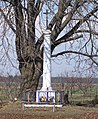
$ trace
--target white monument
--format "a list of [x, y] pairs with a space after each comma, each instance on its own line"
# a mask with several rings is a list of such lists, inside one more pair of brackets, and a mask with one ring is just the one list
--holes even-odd
[[[43, 14], [46, 14], [46, 27], [43, 31], [44, 37], [44, 41], [43, 46], [44, 44], [43, 59], [43, 84], [41, 90], [37, 90], [36, 95], [36, 102], [39, 102], [39, 98], [43, 97], [47, 99], [48, 102], [48, 99], [52, 97], [53, 99], [53, 96], [55, 100], [55, 91], [52, 90], [51, 83], [51, 31], [47, 28], [48, 26], [48, 14], [50, 14], [50, 12], [48, 12], [49, 8], [47, 8], [46, 11], [47, 12]], [[47, 1], [46, 4], [47, 6]]]
[[46, 90], [50, 90], [51, 91], [52, 90], [51, 83], [51, 31], [49, 30], [45, 30], [44, 33], [44, 47], [43, 60], [43, 85], [41, 90], [46, 91]]
[[[47, 29], [48, 30], [44, 30], [44, 45], [43, 60], [43, 84], [41, 90], [37, 90], [36, 95], [36, 102], [38, 103], [39, 102], [39, 98], [43, 97], [44, 98], [50, 98], [54, 97], [54, 98], [55, 100], [55, 95], [55, 91], [52, 90], [51, 83], [51, 31]], [[54, 102], [56, 101], [54, 100]]]

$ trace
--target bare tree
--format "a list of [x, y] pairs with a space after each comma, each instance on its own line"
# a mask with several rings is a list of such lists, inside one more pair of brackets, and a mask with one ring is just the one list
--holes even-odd
[[[60, 55], [67, 54], [72, 54], [72, 53], [86, 56], [91, 60], [97, 65], [96, 58], [98, 55], [97, 50], [98, 52], [98, 47], [97, 43], [98, 37], [98, 27], [97, 29], [98, 23], [98, 5], [96, 1], [94, 0], [53, 0], [55, 1], [49, 0], [1, 0], [0, 3], [0, 15], [1, 19], [0, 24], [2, 24], [5, 26], [2, 35], [2, 42], [4, 39], [8, 40], [8, 38], [6, 34], [10, 28], [15, 35], [15, 43], [16, 47], [17, 59], [19, 62], [19, 68], [21, 75], [21, 92], [25, 91], [24, 90], [30, 88], [28, 89], [36, 90], [38, 85], [39, 79], [42, 74], [43, 62], [43, 32], [39, 38], [35, 33], [35, 29], [38, 27], [34, 25], [39, 15], [42, 17], [42, 12], [43, 6], [45, 9], [45, 4], [46, 4], [50, 10], [53, 14], [52, 18], [49, 17], [48, 30], [49, 28], [52, 32], [51, 37], [51, 51], [52, 57], [56, 57]], [[66, 49], [62, 52], [56, 53], [58, 54], [53, 54], [54, 49], [58, 46], [64, 43], [66, 44]], [[51, 6], [48, 6], [49, 5], [45, 3], [47, 2], [54, 2], [54, 5], [53, 3], [55, 9], [51, 11]]]

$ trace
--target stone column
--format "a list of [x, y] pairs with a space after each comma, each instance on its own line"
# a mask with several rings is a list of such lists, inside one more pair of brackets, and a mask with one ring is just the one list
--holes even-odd
[[44, 48], [43, 61], [43, 85], [41, 90], [52, 90], [51, 83], [51, 31], [49, 30], [45, 30], [44, 33]]

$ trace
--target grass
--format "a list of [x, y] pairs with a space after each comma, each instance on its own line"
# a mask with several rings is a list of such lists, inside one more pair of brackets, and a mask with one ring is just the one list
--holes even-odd
[[9, 104], [4, 106], [4, 107], [0, 109], [0, 114], [6, 114], [4, 113], [9, 114], [19, 114], [26, 115], [30, 115], [38, 117], [43, 116], [41, 117], [45, 116], [43, 117], [47, 116], [46, 117], [50, 116], [53, 117], [59, 116], [57, 117], [64, 117], [69, 118], [73, 117], [77, 115], [78, 117], [78, 115], [82, 115], [86, 113], [94, 112], [98, 112], [98, 108], [81, 107], [77, 106], [66, 106], [58, 108], [55, 109], [55, 112], [53, 112], [53, 108], [43, 108], [45, 107], [41, 108], [25, 108], [23, 111], [22, 106], [23, 105], [19, 102], [16, 102], [14, 103], [9, 103]]

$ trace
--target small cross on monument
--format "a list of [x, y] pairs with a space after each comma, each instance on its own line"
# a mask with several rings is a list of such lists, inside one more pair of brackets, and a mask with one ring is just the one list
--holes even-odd
[[46, 11], [44, 14], [46, 14], [46, 29], [48, 29], [48, 15], [49, 13], [47, 8]]

